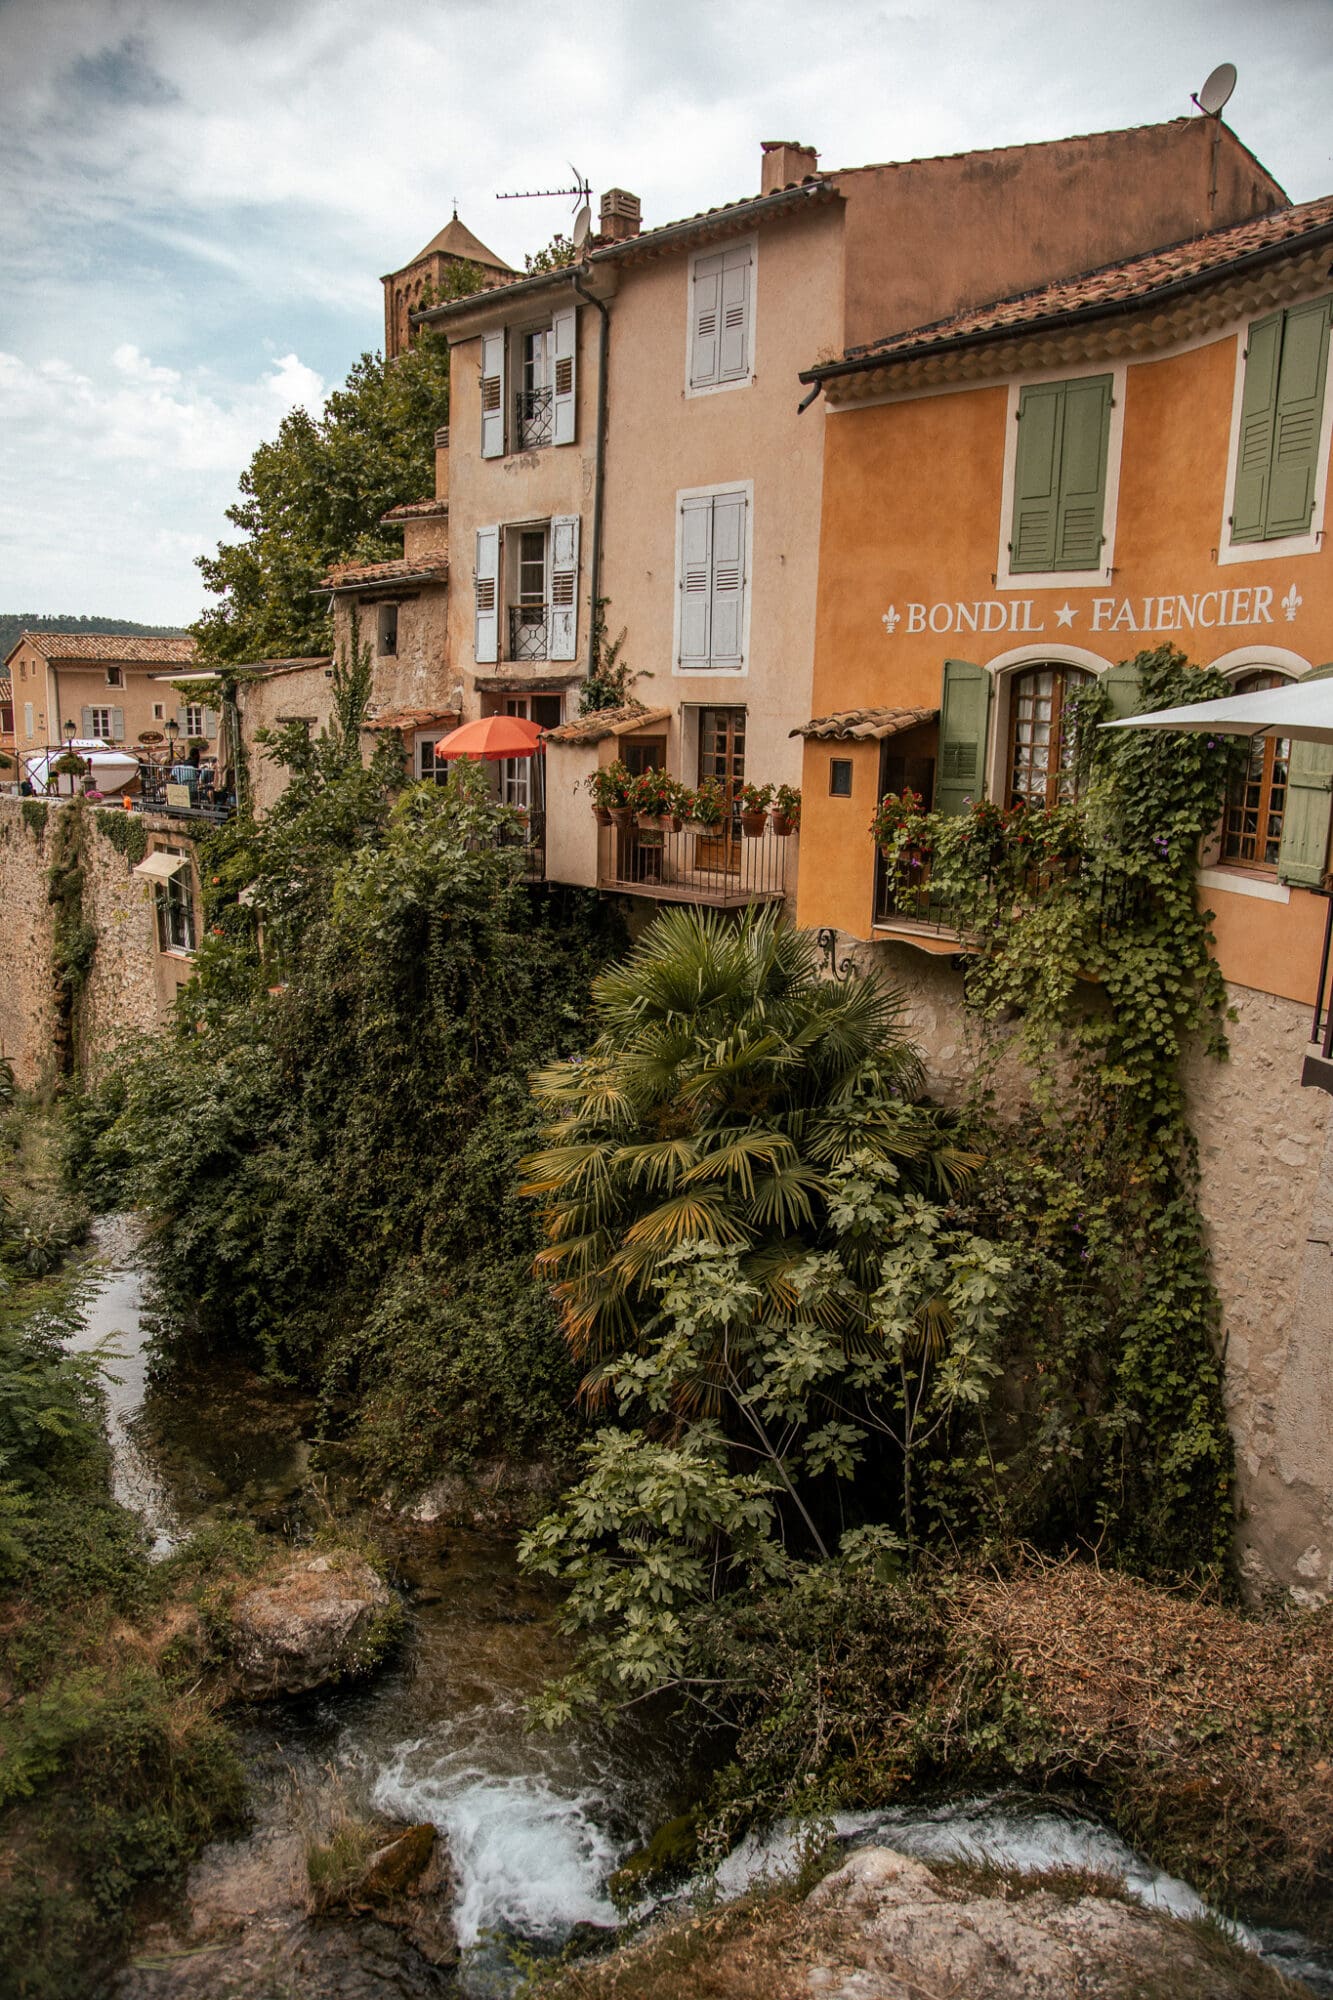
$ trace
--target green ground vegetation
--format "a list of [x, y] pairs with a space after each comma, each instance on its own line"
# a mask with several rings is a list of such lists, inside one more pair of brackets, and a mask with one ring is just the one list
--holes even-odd
[[335, 681], [339, 718], [314, 744], [292, 731], [269, 746], [290, 767], [291, 785], [261, 826], [240, 817], [205, 846], [206, 933], [173, 1032], [117, 1066], [70, 1109], [70, 1169], [96, 1206], [137, 1204], [150, 1219], [146, 1253], [174, 1320], [204, 1338], [259, 1355], [273, 1372], [320, 1388], [331, 1429], [347, 1439], [367, 1480], [409, 1488], [481, 1454], [558, 1454], [574, 1437], [573, 1378], [546, 1285], [532, 1274], [537, 1222], [515, 1191], [515, 1161], [536, 1135], [527, 1073], [586, 1040], [589, 980], [622, 940], [618, 924], [593, 898], [526, 887], [518, 816], [492, 803], [483, 770], [459, 767], [447, 786], [402, 786], [400, 766], [385, 755], [363, 770], [356, 745], [365, 674], [350, 662]]
[[68, 1355], [63, 1344], [78, 1325], [81, 1279], [66, 1259], [87, 1228], [87, 1213], [60, 1193], [56, 1123], [51, 1108], [11, 1100], [0, 1113], [0, 1948], [6, 1991], [33, 2000], [79, 2000], [88, 1992], [88, 1966], [115, 1952], [145, 1897], [171, 1894], [192, 1855], [216, 1832], [238, 1821], [242, 1806], [241, 1772], [199, 1677], [207, 1650], [201, 1622], [186, 1610], [221, 1563], [221, 1550], [198, 1548], [167, 1564], [152, 1564], [140, 1525], [111, 1499], [96, 1359]]

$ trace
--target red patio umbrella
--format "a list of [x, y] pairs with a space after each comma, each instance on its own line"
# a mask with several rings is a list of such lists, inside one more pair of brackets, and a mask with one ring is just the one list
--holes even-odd
[[542, 726], [524, 718], [507, 715], [492, 715], [464, 724], [445, 735], [435, 746], [436, 755], [445, 759], [461, 757], [494, 760], [529, 757], [541, 753]]

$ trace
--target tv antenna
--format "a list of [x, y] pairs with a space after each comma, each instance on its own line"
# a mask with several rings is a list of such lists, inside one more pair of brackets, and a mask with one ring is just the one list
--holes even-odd
[[574, 200], [574, 217], [572, 240], [575, 248], [582, 249], [588, 239], [591, 223], [591, 209], [590, 205], [591, 183], [571, 161], [571, 170], [575, 185], [553, 189], [506, 192], [497, 192], [496, 198], [502, 200], [559, 198], [572, 196]]
[[1204, 115], [1218, 118], [1234, 91], [1237, 80], [1237, 71], [1235, 65], [1224, 61], [1212, 70], [1198, 93], [1192, 93], [1192, 100]]

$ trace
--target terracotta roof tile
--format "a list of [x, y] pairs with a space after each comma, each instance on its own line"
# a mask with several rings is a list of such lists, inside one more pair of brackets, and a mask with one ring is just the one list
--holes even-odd
[[159, 665], [186, 664], [193, 660], [197, 642], [189, 636], [157, 637], [135, 634], [81, 633], [54, 631], [28, 632], [24, 631], [7, 657], [11, 658], [18, 645], [29, 643], [48, 660], [110, 662], [114, 663]]
[[647, 708], [635, 702], [618, 708], [597, 710], [586, 715], [574, 718], [544, 733], [546, 741], [564, 744], [589, 745], [667, 720], [671, 712], [668, 707]]
[[447, 516], [449, 509], [447, 500], [431, 497], [397, 505], [381, 517], [382, 525], [437, 516]]
[[[1257, 253], [1299, 246], [1300, 238], [1333, 225], [1333, 196], [1326, 196], [1046, 285], [972, 308], [953, 316], [848, 350], [843, 364], [862, 367], [962, 341], [974, 342], [1010, 335], [1076, 311], [1093, 316], [1098, 310], [1147, 302], [1164, 287], [1224, 274], [1230, 266]], [[801, 379], [812, 380], [839, 369], [836, 362], [809, 370]]]
[[813, 719], [789, 732], [790, 736], [814, 740], [883, 740], [938, 719], [939, 709], [935, 707], [911, 708], [865, 708], [839, 712]]
[[435, 707], [405, 709], [383, 713], [368, 718], [365, 724], [366, 730], [378, 732], [413, 730], [447, 724], [455, 725], [462, 719], [458, 708]]
[[331, 567], [322, 580], [323, 587], [334, 589], [356, 589], [378, 584], [388, 584], [412, 581], [443, 582], [448, 576], [448, 559], [440, 555], [426, 560], [401, 558], [368, 564], [338, 564]]

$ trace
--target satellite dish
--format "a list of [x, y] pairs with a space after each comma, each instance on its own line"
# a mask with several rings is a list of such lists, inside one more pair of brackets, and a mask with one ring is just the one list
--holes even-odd
[[574, 222], [572, 241], [575, 249], [582, 250], [589, 238], [591, 222], [591, 212], [589, 204], [585, 202], [579, 209]]
[[1230, 99], [1237, 81], [1236, 65], [1225, 61], [1213, 69], [1199, 92], [1192, 99], [1204, 113], [1210, 116], [1218, 116]]

